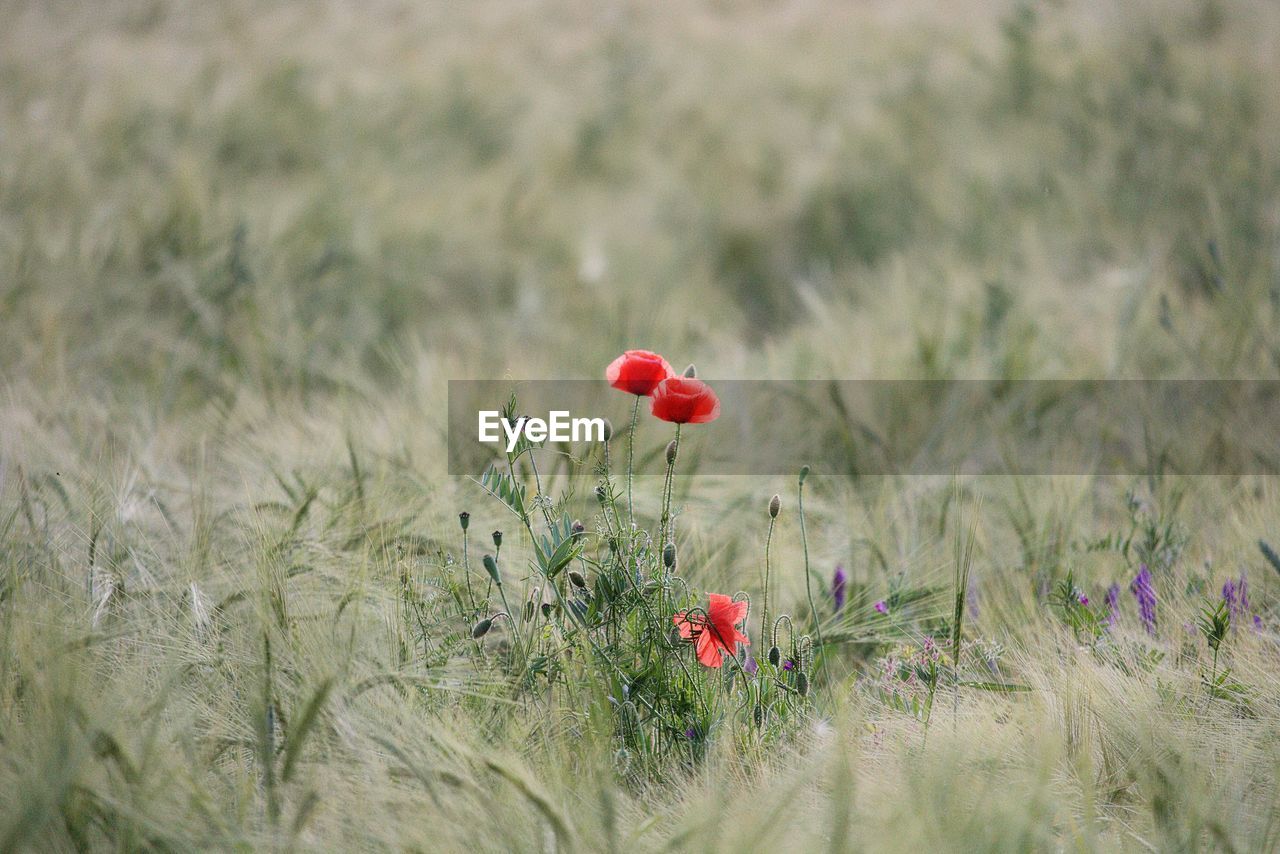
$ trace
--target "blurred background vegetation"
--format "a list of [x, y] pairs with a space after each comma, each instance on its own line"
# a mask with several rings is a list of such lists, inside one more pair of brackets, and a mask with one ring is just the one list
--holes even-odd
[[[1250, 718], [1169, 699], [1198, 678], [1182, 637], [1163, 638], [1164, 668], [1130, 679], [1079, 655], [1037, 599], [1069, 569], [1097, 594], [1135, 569], [1120, 541], [1140, 503], [1156, 548], [1177, 544], [1161, 582], [1173, 629], [1226, 574], [1253, 568], [1255, 604], [1274, 618], [1277, 578], [1256, 550], [1258, 538], [1280, 539], [1280, 493], [1270, 479], [989, 479], [978, 552], [982, 632], [1007, 642], [1035, 700], [984, 698], [956, 704], [962, 728], [928, 741], [849, 698], [831, 704], [811, 746], [784, 757], [716, 755], [689, 789], [614, 785], [608, 744], [570, 714], [508, 713], [478, 674], [406, 658], [396, 594], [407, 565], [429, 582], [457, 553], [457, 511], [471, 509], [481, 532], [504, 522], [466, 481], [444, 478], [444, 397], [447, 378], [593, 378], [624, 347], [651, 347], [710, 378], [1275, 377], [1280, 364], [1280, 10], [1271, 0], [1140, 0], [1134, 3], [751, 0], [436, 2], [0, 0], [0, 688], [0, 848], [383, 847], [742, 847], [859, 840], [885, 847], [1272, 850], [1280, 833], [1275, 784], [1280, 683], [1273, 640], [1251, 639], [1235, 670], [1257, 696]], [[844, 561], [865, 606], [893, 584], [945, 576], [955, 520], [949, 481], [877, 478], [814, 485], [810, 539], [823, 572]], [[763, 500], [791, 480], [742, 478], [683, 486], [690, 573], [713, 589], [755, 585]], [[282, 709], [301, 710], [319, 683], [334, 686], [303, 769], [283, 784], [290, 831], [263, 805], [254, 686], [276, 667]], [[368, 689], [388, 669], [434, 686], [421, 694]], [[793, 559], [784, 568], [784, 606], [801, 602], [801, 575]], [[794, 553], [798, 534], [784, 525], [774, 548]], [[210, 645], [211, 612], [230, 639]], [[261, 632], [277, 639], [264, 664]]]

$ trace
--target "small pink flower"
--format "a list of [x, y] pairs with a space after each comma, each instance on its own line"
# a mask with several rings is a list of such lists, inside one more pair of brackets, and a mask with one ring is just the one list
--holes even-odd
[[889, 609], [885, 601], [881, 600], [874, 603], [874, 610], [881, 614], [887, 614]]

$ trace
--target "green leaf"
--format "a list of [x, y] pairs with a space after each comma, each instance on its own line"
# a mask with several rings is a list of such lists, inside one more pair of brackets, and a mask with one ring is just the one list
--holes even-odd
[[549, 578], [553, 578], [569, 564], [580, 553], [580, 544], [572, 538], [562, 540], [542, 565], [543, 572]]
[[326, 700], [332, 684], [331, 680], [325, 679], [308, 702], [289, 736], [285, 751], [282, 777], [286, 782], [290, 780], [304, 741], [318, 718], [318, 715]]

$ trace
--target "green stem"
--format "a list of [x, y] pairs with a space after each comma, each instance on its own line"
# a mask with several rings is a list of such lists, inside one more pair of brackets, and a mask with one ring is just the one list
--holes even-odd
[[798, 486], [798, 510], [803, 554], [806, 591], [817, 637], [819, 651], [823, 651], [823, 643], [820, 624], [821, 620], [816, 609], [811, 586], [810, 560], [807, 544], [807, 537], [803, 501], [803, 489], [804, 483], [802, 479]]
[[769, 623], [768, 619], [769, 607], [770, 575], [770, 552], [771, 540], [776, 520], [771, 516], [766, 540], [765, 553], [764, 598], [762, 616], [762, 647], [767, 650], [772, 644], [772, 639], [766, 635], [769, 631]]
[[463, 531], [463, 568], [468, 598], [471, 610], [471, 616], [474, 617], [476, 610], [476, 601], [474, 596], [470, 574], [468, 552], [468, 532], [465, 528]]
[[668, 464], [664, 486], [662, 512], [660, 523], [660, 534], [658, 546], [659, 558], [667, 542], [668, 526], [670, 521], [672, 496], [674, 480], [674, 460], [678, 451], [682, 424], [677, 424], [674, 441], [676, 453], [672, 455], [672, 461]]
[[638, 423], [638, 415], [641, 398], [636, 395], [628, 438], [627, 485], [628, 527], [627, 536], [628, 548], [630, 552], [630, 543], [634, 529], [633, 481], [634, 473], [634, 452], [635, 436]]

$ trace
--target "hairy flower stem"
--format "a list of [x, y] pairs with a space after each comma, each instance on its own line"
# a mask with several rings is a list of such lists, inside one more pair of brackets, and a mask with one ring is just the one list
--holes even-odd
[[821, 620], [815, 606], [811, 585], [811, 576], [803, 500], [803, 491], [804, 481], [802, 476], [798, 486], [798, 510], [803, 556], [806, 591], [817, 638], [817, 644], [819, 652], [824, 651], [821, 629]]
[[656, 550], [660, 554], [666, 545], [669, 533], [668, 529], [671, 513], [671, 505], [674, 480], [673, 478], [675, 462], [678, 452], [682, 424], [676, 424], [674, 444], [676, 452], [671, 455], [667, 468], [664, 486], [662, 511], [660, 523], [660, 535]]
[[771, 646], [770, 627], [768, 617], [769, 611], [770, 577], [770, 552], [771, 542], [776, 520], [771, 516], [765, 546], [765, 563], [764, 584], [763, 588], [764, 596], [762, 615], [761, 646], [766, 649]]
[[472, 615], [476, 614], [477, 608], [476, 601], [473, 590], [470, 570], [469, 566], [468, 545], [468, 532], [465, 528], [463, 531], [463, 571], [466, 585], [468, 600]]
[[635, 438], [638, 422], [638, 416], [641, 398], [636, 395], [628, 438], [627, 487], [628, 527], [627, 533], [628, 551], [630, 549], [634, 528], [633, 482], [634, 474], [634, 452]]

